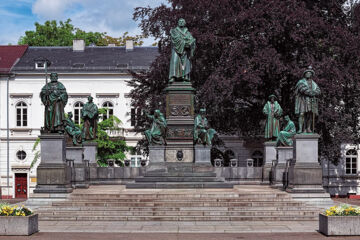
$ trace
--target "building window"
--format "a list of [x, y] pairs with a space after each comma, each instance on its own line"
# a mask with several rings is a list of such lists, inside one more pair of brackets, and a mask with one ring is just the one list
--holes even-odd
[[132, 108], [131, 111], [131, 126], [135, 126], [136, 125], [138, 120], [140, 119], [141, 115], [141, 109], [137, 108], [138, 109]]
[[19, 160], [24, 160], [25, 159], [27, 155], [25, 151], [21, 150], [19, 151], [17, 151], [16, 155]]
[[74, 104], [74, 123], [80, 125], [81, 123], [81, 111], [84, 105], [82, 102], [78, 102]]
[[140, 156], [132, 156], [130, 162], [130, 166], [133, 167], [139, 167], [141, 164], [142, 157]]
[[16, 126], [19, 127], [26, 127], [27, 125], [27, 115], [28, 117], [27, 107], [26, 103], [22, 102], [19, 102], [16, 106]]
[[356, 174], [357, 172], [357, 151], [355, 149], [351, 149], [346, 152], [346, 174]]
[[36, 62], [35, 64], [35, 68], [38, 69], [45, 69], [45, 62]]
[[104, 103], [103, 103], [102, 107], [106, 109], [106, 113], [103, 116], [103, 120], [105, 120], [109, 118], [110, 116], [114, 116], [113, 115], [114, 108], [112, 103], [110, 102], [106, 102]]
[[255, 151], [252, 155], [252, 159], [254, 160], [253, 165], [255, 167], [262, 167], [263, 165], [263, 154], [262, 152], [257, 150], [258, 151]]

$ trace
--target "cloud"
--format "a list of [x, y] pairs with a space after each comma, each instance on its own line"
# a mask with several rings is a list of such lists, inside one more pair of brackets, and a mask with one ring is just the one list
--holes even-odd
[[33, 13], [41, 17], [49, 20], [61, 18], [64, 16], [65, 11], [69, 9], [72, 5], [76, 3], [78, 1], [70, 0], [36, 0], [32, 7], [32, 9]]

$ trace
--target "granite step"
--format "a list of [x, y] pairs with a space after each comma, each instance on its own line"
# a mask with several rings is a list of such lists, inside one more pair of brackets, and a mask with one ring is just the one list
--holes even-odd
[[78, 216], [74, 215], [70, 216], [58, 216], [40, 217], [39, 220], [42, 221], [195, 221], [256, 221], [313, 221], [318, 220], [318, 214], [315, 216], [301, 216], [297, 215], [287, 216], [229, 216]]
[[215, 177], [217, 176], [216, 173], [212, 172], [148, 172], [144, 175], [147, 177]]
[[177, 177], [173, 176], [165, 177], [166, 176], [160, 177], [156, 177], [147, 176], [143, 177], [139, 177], [135, 178], [135, 182], [155, 183], [164, 183], [162, 182], [169, 183], [173, 183], [171, 182], [179, 183], [192, 182], [196, 183], [200, 183], [205, 182], [203, 183], [220, 182], [224, 182], [225, 180], [224, 178], [210, 177], [195, 177], [191, 176], [185, 177]]
[[219, 188], [223, 189], [227, 188], [229, 189], [233, 188], [234, 184], [233, 183], [225, 182], [131, 182], [133, 183], [128, 183], [126, 184], [126, 188], [131, 189], [191, 189], [196, 188], [200, 189], [211, 188]]

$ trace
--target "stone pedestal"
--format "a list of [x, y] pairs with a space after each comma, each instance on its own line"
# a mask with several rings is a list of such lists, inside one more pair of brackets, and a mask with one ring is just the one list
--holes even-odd
[[322, 169], [318, 161], [318, 140], [320, 136], [317, 134], [297, 134], [295, 136], [293, 153], [294, 155], [294, 160], [290, 166], [288, 176], [288, 186], [286, 190], [287, 192], [296, 193], [323, 193], [325, 192], [322, 186]]
[[189, 82], [174, 82], [166, 88], [167, 95], [166, 98], [166, 113], [168, 130], [167, 131], [167, 145], [165, 151], [165, 162], [194, 162], [194, 147], [193, 143], [194, 119], [194, 89]]
[[264, 143], [264, 158], [263, 173], [262, 182], [265, 184], [269, 184], [270, 182], [270, 174], [273, 160], [276, 160], [276, 151], [275, 146], [276, 148], [276, 142], [273, 141], [269, 141]]
[[64, 135], [56, 134], [43, 134], [39, 136], [41, 141], [41, 162], [37, 169], [37, 185], [35, 189], [34, 188], [34, 193], [67, 193], [72, 192], [71, 183], [71, 167], [67, 166], [66, 160], [65, 139]]
[[164, 163], [165, 161], [165, 146], [157, 145], [153, 145], [155, 146], [149, 146], [149, 160], [150, 164], [157, 163]]
[[293, 147], [276, 147], [277, 155], [277, 159], [276, 164], [272, 169], [272, 180], [271, 186], [275, 188], [282, 189], [283, 189], [284, 174], [285, 172], [287, 160], [289, 160], [293, 159]]
[[89, 167], [88, 160], [84, 161], [84, 148], [82, 147], [77, 146], [73, 146], [71, 147], [67, 147], [66, 150], [66, 159], [71, 160], [73, 160], [72, 175], [72, 184], [74, 188], [88, 188], [89, 186], [88, 181], [90, 176], [90, 171]]
[[97, 152], [97, 145], [99, 145], [95, 142], [85, 142], [83, 143], [84, 153], [84, 160], [88, 160], [91, 167], [92, 166], [97, 166], [97, 158], [96, 160]]
[[194, 148], [195, 152], [195, 164], [210, 165], [211, 165], [211, 147], [209, 146], [197, 144]]

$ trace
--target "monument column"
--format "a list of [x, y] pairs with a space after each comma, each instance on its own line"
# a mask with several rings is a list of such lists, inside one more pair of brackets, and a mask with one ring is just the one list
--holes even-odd
[[166, 98], [166, 114], [168, 127], [167, 130], [167, 145], [165, 151], [165, 162], [194, 162], [194, 146], [193, 142], [194, 128], [194, 93], [195, 89], [192, 87], [190, 82], [174, 82], [166, 88], [167, 95]]

